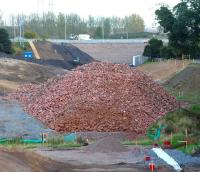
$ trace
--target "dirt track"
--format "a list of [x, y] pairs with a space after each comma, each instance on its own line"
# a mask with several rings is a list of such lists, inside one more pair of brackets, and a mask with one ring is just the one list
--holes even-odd
[[[131, 164], [126, 164], [122, 163], [106, 165], [90, 164], [81, 164], [75, 161], [71, 160], [60, 162], [51, 159], [50, 160], [51, 156], [46, 156], [46, 157], [40, 154], [38, 154], [34, 151], [12, 150], [1, 150], [0, 153], [0, 171], [3, 172], [146, 172], [148, 171], [147, 167]], [[196, 172], [200, 171], [200, 167], [198, 166], [189, 166], [184, 168], [184, 172]], [[175, 171], [171, 168], [162, 166], [157, 168], [157, 172], [173, 172]]]
[[0, 151], [0, 171], [3, 172], [103, 172], [134, 172], [145, 172], [144, 168], [134, 165], [128, 165], [124, 164], [120, 165], [82, 165], [77, 163], [77, 164], [72, 165], [69, 160], [67, 163], [57, 162], [46, 157], [46, 158], [40, 155], [35, 153], [36, 152], [29, 151], [23, 152], [25, 151]]
[[0, 154], [0, 171], [3, 172], [63, 172], [67, 170], [67, 172], [71, 172], [72, 171], [72, 167], [69, 165], [64, 165], [66, 164], [56, 162], [43, 157], [41, 157], [33, 152], [27, 151], [28, 152], [18, 151], [11, 151], [13, 152], [5, 151], [1, 151]]

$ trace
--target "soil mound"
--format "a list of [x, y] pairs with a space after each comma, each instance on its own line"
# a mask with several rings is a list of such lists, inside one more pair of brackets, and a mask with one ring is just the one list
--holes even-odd
[[0, 58], [0, 93], [6, 93], [10, 91], [16, 91], [18, 87], [22, 84], [29, 83], [33, 83], [38, 84], [46, 81], [50, 78], [67, 73], [67, 70], [65, 70], [61, 68], [57, 68], [50, 66], [44, 66], [24, 61], [10, 58]]
[[148, 75], [149, 75], [154, 78], [153, 79], [162, 83], [168, 80], [174, 76], [177, 72], [178, 71], [182, 70], [189, 65], [190, 61], [182, 60], [169, 60], [165, 61], [157, 62], [144, 64], [136, 68], [142, 71]]
[[87, 146], [85, 150], [88, 152], [94, 153], [95, 152], [109, 153], [112, 152], [124, 152], [128, 151], [128, 149], [115, 139], [113, 138], [108, 137], [103, 139], [102, 139], [93, 144], [92, 144], [88, 146]]
[[11, 97], [19, 100], [24, 106], [26, 111], [43, 122], [49, 127], [59, 132], [91, 131], [108, 132], [124, 131], [129, 132], [133, 132], [139, 134], [144, 134], [149, 125], [168, 112], [178, 108], [179, 104], [174, 97], [170, 95], [159, 85], [155, 83], [152, 79], [136, 69], [128, 67], [128, 65], [123, 65], [107, 63], [98, 63], [96, 62], [85, 65], [79, 67], [62, 77], [50, 80], [40, 85], [29, 84], [22, 87], [14, 94]]
[[167, 86], [172, 88], [178, 91], [182, 91], [186, 93], [189, 92], [199, 92], [200, 78], [200, 64], [193, 64], [187, 67], [187, 68], [176, 75], [164, 84], [168, 85]]
[[164, 83], [165, 87], [169, 88], [175, 95], [183, 97], [182, 98], [182, 100], [188, 101], [194, 103], [198, 103], [200, 99], [200, 91], [199, 87], [200, 83], [200, 64], [191, 64], [185, 69], [179, 73], [177, 74], [172, 78], [168, 81]]

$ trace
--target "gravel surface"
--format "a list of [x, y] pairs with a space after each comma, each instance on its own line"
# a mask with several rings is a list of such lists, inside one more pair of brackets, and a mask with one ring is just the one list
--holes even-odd
[[61, 150], [63, 151], [57, 150], [52, 151], [42, 150], [37, 150], [36, 152], [43, 156], [47, 157], [51, 157], [51, 159], [66, 163], [67, 162], [69, 162], [73, 164], [85, 164], [90, 165], [94, 164], [99, 165], [120, 164], [122, 163], [131, 164], [135, 164], [143, 161], [143, 157], [145, 157], [141, 154], [136, 153], [136, 154], [131, 151], [125, 152], [114, 152], [110, 153], [94, 152], [88, 152], [84, 150]]
[[[176, 150], [165, 150], [165, 152], [169, 154], [178, 164], [179, 162], [179, 165], [183, 166], [188, 165], [192, 165], [197, 164], [195, 165], [200, 165], [200, 158], [198, 157], [193, 157], [189, 155], [187, 155], [180, 151]], [[148, 155], [152, 157], [153, 161], [154, 162], [158, 165], [166, 165], [166, 161], [165, 163], [162, 159], [158, 158], [158, 156], [151, 150], [149, 150], [148, 153]]]
[[23, 86], [15, 93], [8, 97], [19, 100], [23, 105], [26, 111], [31, 115], [42, 121], [46, 125], [50, 128], [62, 133], [88, 131], [109, 132], [119, 132], [123, 131], [135, 133], [139, 135], [145, 133], [147, 128], [154, 122], [168, 112], [173, 111], [179, 107], [179, 104], [174, 97], [170, 95], [159, 85], [155, 83], [152, 79], [136, 69], [131, 68], [127, 65], [121, 65], [109, 63], [91, 63], [77, 68], [64, 76], [49, 80], [43, 84], [39, 85], [28, 84]]
[[120, 142], [113, 138], [108, 137], [103, 139], [102, 139], [88, 146], [87, 146], [85, 150], [89, 152], [104, 152], [102, 153], [107, 152], [105, 153], [112, 152], [126, 152], [128, 149], [120, 143]]
[[28, 139], [39, 139], [41, 138], [40, 134], [43, 132], [52, 132], [52, 131], [48, 129], [37, 120], [30, 116], [24, 112], [20, 105], [15, 102], [5, 101], [0, 99], [0, 139], [3, 138], [9, 138], [23, 136]]

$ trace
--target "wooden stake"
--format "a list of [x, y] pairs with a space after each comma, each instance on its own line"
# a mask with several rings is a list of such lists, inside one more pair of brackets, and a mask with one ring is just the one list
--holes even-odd
[[173, 140], [173, 135], [171, 131], [171, 145]]
[[188, 132], [187, 127], [185, 131], [186, 138], [186, 140], [188, 136]]

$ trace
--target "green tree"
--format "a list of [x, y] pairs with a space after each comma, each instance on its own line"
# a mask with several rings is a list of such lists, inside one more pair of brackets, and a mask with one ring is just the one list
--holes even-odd
[[9, 34], [8, 34], [7, 30], [0, 28], [0, 51], [3, 52], [8, 53], [8, 54], [12, 53], [11, 42], [9, 38]]
[[144, 30], [144, 21], [140, 16], [136, 14], [131, 14], [133, 15], [127, 16], [125, 17], [124, 22], [124, 28], [125, 26], [124, 30], [129, 33], [139, 32], [143, 32]]
[[[12, 23], [12, 28], [8, 25], [7, 29], [11, 36], [14, 37], [19, 35], [19, 30], [20, 18], [24, 18], [24, 31], [27, 32], [31, 31], [37, 33], [38, 37], [55, 38], [65, 38], [65, 23], [66, 25], [66, 33], [68, 37], [72, 34], [89, 34], [94, 37], [102, 38], [102, 32], [103, 31], [99, 32], [100, 28], [99, 27], [103, 28], [104, 36], [106, 38], [110, 38], [114, 34], [121, 35], [127, 33], [127, 27], [129, 33], [136, 32], [144, 32], [144, 22], [142, 18], [138, 15], [134, 14], [126, 17], [121, 18], [115, 16], [111, 17], [97, 17], [89, 16], [88, 19], [81, 18], [78, 14], [62, 14], [64, 13], [55, 14], [51, 12], [40, 14], [33, 13], [26, 16], [22, 15], [12, 16], [10, 18], [10, 23]], [[127, 17], [127, 22], [124, 21]], [[0, 25], [2, 21], [0, 20]], [[0, 14], [0, 18], [1, 20], [1, 16]]]
[[103, 22], [104, 22], [104, 37], [107, 38], [108, 38], [111, 32], [111, 27], [110, 18], [106, 18]]
[[94, 38], [99, 39], [101, 39], [103, 37], [102, 32], [102, 27], [97, 27], [95, 33], [94, 34]]
[[[58, 38], [65, 38], [65, 20], [65, 15], [61, 13], [59, 13], [56, 20], [57, 34]], [[66, 32], [68, 31], [68, 28], [66, 28], [67, 29]]]
[[169, 42], [169, 46], [173, 48], [174, 55], [178, 57], [179, 57], [183, 54], [189, 54], [193, 56], [194, 57], [198, 57], [200, 54], [200, 46], [199, 48], [200, 40], [200, 26], [199, 28], [200, 22], [200, 1], [198, 0], [182, 0], [181, 2], [176, 5], [173, 9], [174, 10], [169, 10], [169, 8], [163, 6], [155, 12], [158, 20], [158, 23], [164, 28], [164, 32], [168, 34]]
[[173, 48], [169, 46], [163, 46], [160, 50], [160, 57], [167, 59], [171, 58], [175, 56], [173, 50]]
[[27, 31], [24, 33], [24, 37], [28, 39], [32, 39], [37, 37], [35, 32]]
[[172, 31], [173, 25], [175, 21], [175, 19], [172, 13], [168, 8], [169, 7], [162, 6], [160, 9], [155, 11], [155, 13], [157, 16], [158, 23], [164, 28], [164, 32], [166, 33]]
[[150, 40], [149, 41], [147, 46], [146, 44], [143, 55], [146, 56], [153, 58], [157, 58], [161, 57], [161, 49], [163, 48], [163, 44], [162, 40], [158, 40], [158, 39], [153, 38]]

